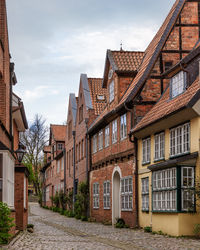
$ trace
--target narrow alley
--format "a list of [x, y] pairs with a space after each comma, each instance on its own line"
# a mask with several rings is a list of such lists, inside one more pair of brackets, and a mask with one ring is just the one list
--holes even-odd
[[33, 249], [31, 250], [50, 249], [58, 250], [65, 249], [102, 249], [110, 250], [113, 249], [150, 249], [154, 250], [161, 249], [175, 250], [182, 249], [180, 250], [189, 249], [200, 249], [200, 241], [198, 240], [182, 238], [170, 238], [166, 236], [149, 234], [140, 230], [122, 229], [118, 229], [111, 226], [107, 226], [97, 223], [82, 222], [73, 218], [69, 218], [39, 207], [38, 203], [30, 203], [29, 223], [34, 224], [34, 233], [25, 232], [18, 235], [10, 244], [5, 250], [26, 250]]

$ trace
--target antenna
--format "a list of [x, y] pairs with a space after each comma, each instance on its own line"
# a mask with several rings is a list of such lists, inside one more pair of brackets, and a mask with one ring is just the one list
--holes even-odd
[[123, 44], [121, 39], [120, 47], [120, 51], [123, 51]]

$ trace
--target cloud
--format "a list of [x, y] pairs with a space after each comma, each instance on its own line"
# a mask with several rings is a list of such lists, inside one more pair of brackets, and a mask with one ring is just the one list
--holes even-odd
[[27, 89], [24, 91], [23, 100], [27, 103], [33, 102], [42, 98], [47, 97], [54, 96], [59, 94], [59, 91], [56, 89], [52, 88], [52, 86], [42, 85], [44, 86], [38, 86], [31, 90], [29, 89]]

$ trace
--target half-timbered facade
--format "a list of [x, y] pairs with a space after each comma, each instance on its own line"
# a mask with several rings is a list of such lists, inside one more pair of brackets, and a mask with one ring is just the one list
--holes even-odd
[[[160, 97], [169, 84], [169, 79], [164, 77], [164, 73], [186, 56], [195, 46], [199, 40], [199, 1], [191, 1], [177, 0], [173, 6], [163, 24], [146, 50], [136, 68], [131, 80], [126, 86], [124, 91], [120, 90], [123, 85], [118, 79], [125, 79], [124, 69], [120, 70], [118, 65], [120, 59], [116, 60], [114, 53], [108, 51], [103, 82], [103, 87], [107, 88], [109, 102], [105, 110], [92, 125], [89, 131], [93, 147], [91, 165], [90, 181], [91, 201], [91, 215], [98, 220], [112, 220], [113, 224], [120, 217], [124, 218], [125, 222], [132, 226], [138, 225], [137, 182], [137, 164], [134, 160], [135, 148], [127, 140], [122, 140], [124, 133], [124, 115], [126, 115], [128, 132], [130, 127], [134, 128], [142, 118], [152, 107]], [[109, 190], [110, 204], [107, 210], [106, 201], [106, 197]], [[108, 129], [110, 130], [109, 139], [109, 147], [107, 147]], [[104, 141], [102, 142], [102, 136]]]

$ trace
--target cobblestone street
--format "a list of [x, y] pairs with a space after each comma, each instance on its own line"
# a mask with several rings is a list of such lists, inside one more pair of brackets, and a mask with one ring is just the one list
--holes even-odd
[[10, 244], [6, 249], [9, 250], [25, 250], [30, 249], [34, 250], [45, 249], [52, 249], [56, 250], [61, 249], [106, 249], [110, 250], [115, 249], [150, 249], [154, 250], [159, 249], [177, 250], [178, 249], [182, 250], [187, 249], [200, 249], [200, 241], [198, 240], [179, 238], [171, 238], [159, 235], [152, 235], [139, 230], [121, 229], [117, 229], [110, 226], [105, 226], [101, 224], [95, 223], [82, 222], [75, 219], [65, 217], [51, 211], [40, 208], [37, 203], [30, 203], [30, 208], [29, 223], [33, 223], [35, 226], [33, 234], [27, 232], [19, 234]]

